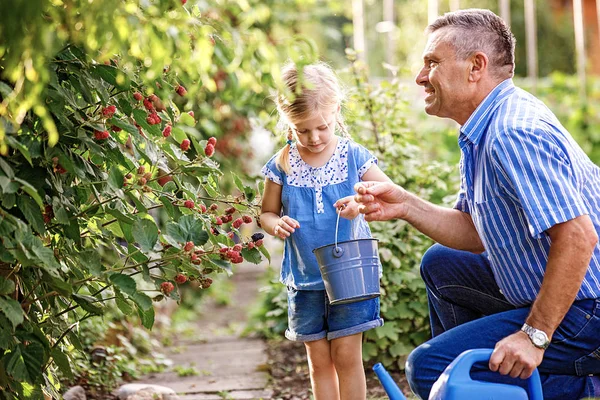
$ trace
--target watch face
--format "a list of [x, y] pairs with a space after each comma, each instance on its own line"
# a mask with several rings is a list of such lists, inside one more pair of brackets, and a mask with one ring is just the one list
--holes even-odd
[[543, 332], [539, 332], [539, 331], [533, 334], [532, 340], [535, 345], [539, 346], [543, 346], [546, 342], [547, 340]]

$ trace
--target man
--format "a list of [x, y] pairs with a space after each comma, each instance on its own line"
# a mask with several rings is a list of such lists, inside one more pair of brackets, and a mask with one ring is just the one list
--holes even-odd
[[458, 142], [461, 150], [461, 188], [455, 208], [448, 209], [426, 202], [393, 183], [365, 182], [357, 184], [355, 198], [368, 221], [404, 219], [437, 242], [423, 257], [421, 272], [427, 287], [433, 338], [413, 351], [408, 359], [406, 373], [412, 389], [421, 398], [428, 398], [434, 383], [449, 363], [463, 351], [473, 348], [494, 348], [488, 368], [477, 368], [474, 378], [521, 384], [538, 366], [546, 399], [577, 399], [600, 394], [600, 247], [597, 240], [600, 227], [600, 169], [593, 164], [549, 110], [537, 98], [513, 86], [515, 38], [502, 20], [491, 11], [471, 9], [449, 13], [439, 18], [428, 27], [429, 39], [423, 56], [424, 64], [415, 81], [426, 91], [425, 109], [428, 114], [453, 119], [461, 125]]

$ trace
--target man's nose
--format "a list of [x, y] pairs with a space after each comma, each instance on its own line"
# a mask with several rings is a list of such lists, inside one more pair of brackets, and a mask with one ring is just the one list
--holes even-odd
[[420, 86], [424, 86], [426, 84], [428, 76], [424, 71], [425, 71], [425, 68], [422, 68], [416, 76], [415, 78], [416, 84]]

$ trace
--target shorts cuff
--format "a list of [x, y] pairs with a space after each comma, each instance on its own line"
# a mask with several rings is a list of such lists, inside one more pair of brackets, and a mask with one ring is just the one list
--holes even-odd
[[330, 340], [359, 333], [364, 332], [371, 329], [379, 327], [384, 325], [384, 321], [382, 318], [380, 318], [359, 325], [348, 328], [330, 332], [327, 333], [327, 339]]
[[324, 330], [318, 333], [306, 335], [298, 334], [289, 330], [290, 329], [286, 329], [285, 333], [285, 337], [290, 340], [292, 341], [301, 342], [307, 342], [319, 340], [325, 338], [327, 335], [326, 331]]

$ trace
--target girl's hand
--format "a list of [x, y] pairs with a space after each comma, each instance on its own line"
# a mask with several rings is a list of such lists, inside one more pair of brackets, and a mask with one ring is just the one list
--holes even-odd
[[351, 220], [357, 217], [359, 213], [358, 204], [354, 199], [354, 196], [348, 196], [338, 200], [335, 204], [334, 202], [334, 206], [339, 213], [341, 217]]
[[282, 239], [288, 238], [291, 234], [295, 232], [295, 229], [300, 228], [300, 224], [295, 220], [288, 216], [282, 216], [277, 222], [273, 229], [273, 235]]

